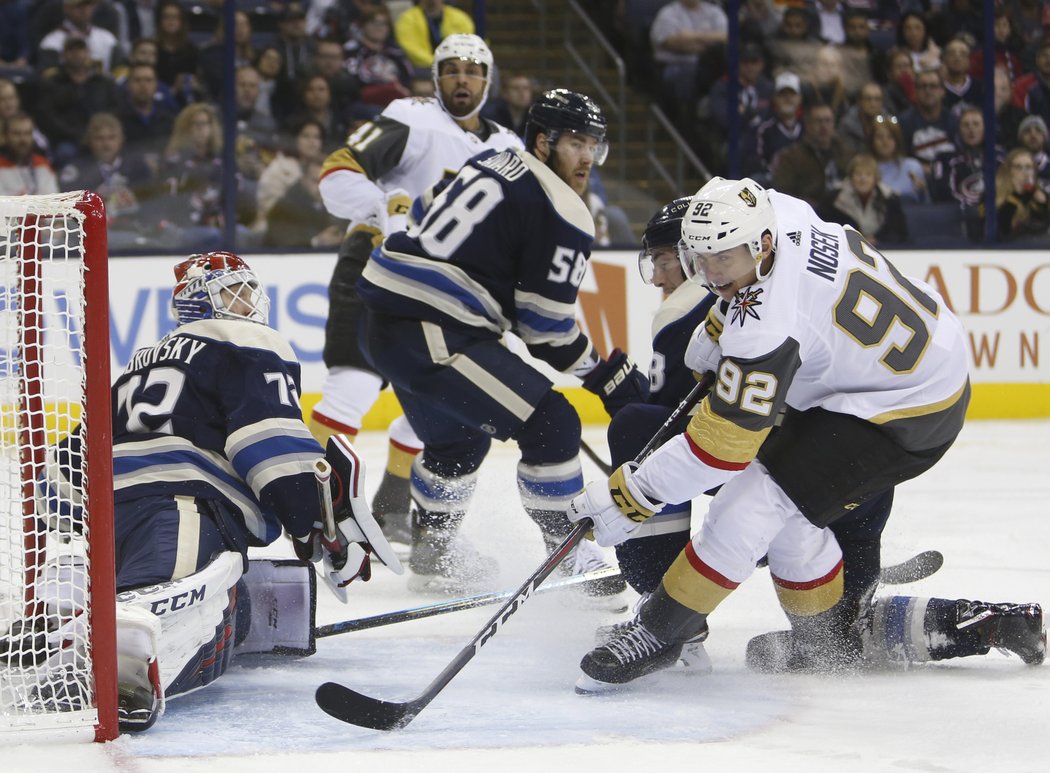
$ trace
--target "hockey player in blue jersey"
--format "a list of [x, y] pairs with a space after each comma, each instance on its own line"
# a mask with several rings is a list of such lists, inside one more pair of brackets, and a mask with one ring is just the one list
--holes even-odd
[[[599, 107], [585, 95], [559, 89], [544, 93], [529, 110], [525, 150], [490, 151], [474, 156], [433, 200], [416, 226], [388, 237], [369, 262], [357, 287], [367, 306], [365, 354], [393, 388], [425, 447], [412, 467], [413, 529], [410, 562], [415, 587], [446, 589], [476, 584], [495, 573], [495, 564], [455, 537], [474, 490], [477, 473], [493, 439], [517, 441], [521, 452], [517, 481], [522, 503], [550, 545], [558, 543], [570, 528], [563, 509], [582, 486], [579, 417], [549, 379], [502, 344], [503, 333], [512, 332], [523, 340], [530, 353], [560, 371], [581, 377], [584, 386], [600, 396], [609, 412], [647, 395], [648, 380], [620, 351], [603, 361], [575, 321], [575, 303], [594, 237], [593, 221], [583, 200], [592, 167], [607, 156], [606, 121]], [[590, 544], [568, 558], [567, 571], [582, 571], [600, 559]], [[604, 590], [616, 593], [624, 587], [621, 580]]]
[[[333, 436], [324, 451], [304, 424], [299, 403], [300, 368], [289, 344], [267, 324], [269, 302], [255, 274], [241, 258], [226, 251], [193, 256], [176, 266], [172, 306], [178, 327], [155, 345], [137, 351], [112, 388], [115, 557], [116, 564], [119, 719], [123, 730], [145, 730], [163, 711], [165, 698], [206, 685], [226, 671], [236, 644], [250, 651], [313, 652], [313, 570], [305, 563], [247, 559], [247, 549], [271, 544], [286, 530], [301, 561], [323, 562], [323, 579], [341, 596], [352, 579], [369, 579], [372, 554], [398, 573], [402, 569], [364, 500], [363, 466], [345, 436]], [[78, 480], [64, 478], [61, 469], [79, 470], [79, 427], [53, 450], [38, 489], [52, 510], [63, 502], [78, 502]], [[328, 537], [321, 524], [329, 517]], [[262, 614], [250, 615], [253, 604]]]

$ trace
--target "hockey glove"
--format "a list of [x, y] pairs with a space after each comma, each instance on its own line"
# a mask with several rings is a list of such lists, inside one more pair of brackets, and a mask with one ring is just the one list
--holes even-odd
[[385, 235], [389, 235], [395, 232], [407, 230], [408, 216], [412, 203], [411, 198], [405, 190], [398, 188], [386, 193], [385, 201], [386, 211]]
[[600, 362], [583, 380], [583, 387], [600, 397], [607, 412], [611, 417], [628, 404], [647, 401], [649, 395], [650, 387], [648, 378], [643, 374], [624, 352], [616, 348], [611, 354], [608, 360]]
[[693, 332], [689, 341], [683, 358], [686, 365], [696, 373], [701, 374], [711, 371], [717, 371], [718, 365], [721, 358], [721, 349], [716, 340], [712, 339], [707, 327], [707, 323], [705, 322], [697, 326]]
[[600, 546], [616, 546], [630, 538], [631, 533], [650, 517], [662, 509], [664, 503], [651, 500], [639, 490], [631, 477], [638, 466], [636, 462], [628, 462], [616, 470], [607, 481], [599, 481], [588, 484], [582, 493], [572, 500], [567, 511], [567, 518], [575, 523], [587, 518], [593, 522], [593, 538]]

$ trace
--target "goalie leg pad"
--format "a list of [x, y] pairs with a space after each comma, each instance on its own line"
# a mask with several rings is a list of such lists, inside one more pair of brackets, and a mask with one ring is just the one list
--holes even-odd
[[253, 559], [249, 561], [249, 569], [242, 579], [247, 592], [238, 602], [238, 613], [249, 613], [239, 617], [238, 626], [247, 636], [235, 646], [238, 654], [252, 653], [307, 656], [315, 653], [316, 574], [310, 565], [294, 560]]
[[146, 610], [160, 619], [161, 628], [157, 657], [163, 694], [168, 697], [195, 689], [209, 683], [223, 673], [231, 659], [235, 629], [236, 585], [242, 574], [242, 557], [236, 552], [223, 552], [198, 572], [176, 581], [126, 591], [117, 595], [118, 609], [124, 606]]
[[150, 728], [165, 710], [165, 694], [160, 677], [158, 658], [162, 628], [160, 618], [143, 608], [118, 603], [116, 612], [117, 634], [118, 717], [120, 730], [127, 732], [140, 732]]

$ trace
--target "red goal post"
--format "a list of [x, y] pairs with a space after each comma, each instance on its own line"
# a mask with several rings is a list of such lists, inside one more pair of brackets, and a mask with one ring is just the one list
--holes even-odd
[[[61, 739], [109, 740], [117, 736], [117, 704], [111, 414], [106, 214], [101, 198], [90, 191], [36, 196], [0, 197], [0, 743]], [[70, 442], [80, 444], [80, 453], [69, 453]]]

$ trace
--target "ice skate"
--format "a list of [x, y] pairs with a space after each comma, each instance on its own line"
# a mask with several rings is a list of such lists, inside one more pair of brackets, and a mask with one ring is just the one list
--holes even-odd
[[411, 553], [408, 562], [412, 575], [408, 581], [408, 588], [414, 592], [437, 594], [460, 595], [490, 588], [497, 577], [499, 566], [495, 559], [483, 554], [456, 531], [461, 516], [450, 519], [449, 527], [423, 526], [417, 513], [413, 513]]
[[578, 694], [590, 694], [614, 691], [627, 683], [652, 673], [671, 667], [678, 661], [683, 649], [683, 643], [667, 643], [657, 638], [636, 618], [624, 623], [616, 636], [585, 655], [580, 664], [583, 673], [576, 682], [575, 689]]
[[[711, 673], [713, 666], [704, 644], [708, 634], [705, 632], [699, 636], [684, 643], [679, 657], [673, 667], [682, 669], [684, 673], [691, 675], [702, 675]], [[597, 647], [602, 647], [623, 633], [634, 619], [597, 627], [595, 634], [595, 643]], [[649, 595], [645, 594], [640, 598], [635, 610], [643, 603]]]
[[410, 487], [410, 479], [396, 476], [387, 471], [384, 475], [373, 499], [371, 507], [373, 515], [383, 530], [384, 534], [400, 556], [407, 555], [411, 545], [411, 531], [410, 508], [411, 504]]

